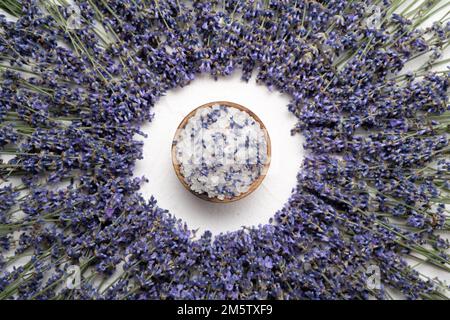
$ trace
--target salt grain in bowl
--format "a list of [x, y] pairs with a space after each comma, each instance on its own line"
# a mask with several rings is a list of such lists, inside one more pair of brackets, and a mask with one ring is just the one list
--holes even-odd
[[172, 148], [172, 157], [176, 173], [183, 185], [196, 195], [206, 200], [217, 202], [228, 202], [240, 199], [254, 191], [265, 177], [270, 161], [270, 138], [261, 120], [251, 111], [235, 103], [221, 101], [206, 104], [194, 110], [186, 116], [180, 125], [175, 136]]

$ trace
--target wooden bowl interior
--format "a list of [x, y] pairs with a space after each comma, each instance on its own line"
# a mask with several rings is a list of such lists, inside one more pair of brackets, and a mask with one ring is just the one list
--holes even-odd
[[[175, 134], [172, 144], [172, 161], [175, 172], [180, 181], [186, 189], [198, 197], [204, 200], [217, 203], [227, 203], [236, 201], [241, 199], [252, 193], [253, 191], [257, 189], [264, 179], [269, 169], [271, 158], [271, 141], [267, 130], [263, 123], [256, 114], [255, 114], [250, 110], [236, 103], [225, 101], [216, 101], [214, 102], [210, 102], [200, 106], [191, 111], [180, 123]], [[195, 114], [199, 109], [210, 107], [217, 104], [226, 106], [236, 108], [247, 113], [259, 123], [264, 133], [267, 144], [267, 160], [260, 176], [256, 179], [245, 193], [242, 193], [235, 197], [227, 197], [222, 200], [215, 197], [211, 198], [205, 193], [200, 194], [191, 190], [189, 186], [186, 182], [181, 172], [181, 165], [178, 161], [176, 155], [176, 145], [179, 131], [183, 129], [187, 123]]]

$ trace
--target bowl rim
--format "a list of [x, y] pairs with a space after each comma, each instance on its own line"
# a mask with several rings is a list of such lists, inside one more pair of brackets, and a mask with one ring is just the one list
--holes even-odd
[[[228, 203], [237, 201], [247, 196], [255, 191], [261, 184], [268, 172], [271, 160], [271, 140], [267, 129], [261, 119], [251, 110], [239, 104], [228, 101], [212, 101], [204, 104], [194, 109], [187, 114], [180, 123], [177, 128], [173, 138], [171, 147], [172, 163], [176, 176], [185, 188], [194, 195], [206, 201], [217, 203]], [[258, 122], [264, 134], [267, 145], [267, 159], [261, 174], [251, 185], [247, 191], [234, 197], [226, 197], [222, 200], [215, 197], [210, 198], [206, 193], [199, 193], [192, 190], [191, 189], [185, 180], [180, 169], [181, 165], [178, 161], [176, 155], [176, 149], [177, 139], [181, 130], [184, 129], [188, 122], [195, 114], [200, 109], [210, 107], [217, 104], [238, 109], [249, 114], [254, 120]]]

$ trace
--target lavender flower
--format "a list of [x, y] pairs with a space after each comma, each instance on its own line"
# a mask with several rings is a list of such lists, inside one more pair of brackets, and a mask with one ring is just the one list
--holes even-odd
[[[439, 235], [450, 231], [448, 204], [449, 192], [449, 81], [448, 60], [443, 56], [450, 40], [450, 22], [445, 17], [426, 28], [422, 24], [439, 9], [429, 1], [398, 11], [403, 1], [252, 1], [101, 0], [73, 1], [80, 11], [64, 2], [8, 1], [0, 5], [10, 16], [0, 16], [0, 299], [168, 299], [323, 299], [390, 298], [391, 288], [412, 299], [448, 298], [448, 289], [439, 280], [428, 279], [406, 263], [405, 256], [449, 273], [448, 241]], [[168, 90], [187, 85], [203, 72], [217, 78], [241, 69], [243, 81], [255, 75], [258, 82], [292, 97], [287, 109], [299, 120], [292, 133], [304, 135], [307, 154], [290, 198], [268, 224], [212, 236], [210, 232], [198, 235], [157, 204], [156, 199], [142, 199], [138, 188], [147, 180], [132, 178], [135, 161], [142, 157], [142, 144], [133, 139], [143, 121], [153, 121], [152, 107]], [[64, 288], [69, 265], [80, 266], [81, 291]], [[375, 288], [368, 286], [370, 265], [379, 268], [381, 285]], [[410, 64], [425, 58], [426, 62], [411, 71], [404, 71]], [[77, 11], [78, 24], [70, 23]], [[19, 265], [21, 257], [30, 257]]]

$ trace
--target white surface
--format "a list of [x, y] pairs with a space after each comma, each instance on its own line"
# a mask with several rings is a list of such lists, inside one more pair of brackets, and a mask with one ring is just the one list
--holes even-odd
[[[270, 92], [265, 86], [257, 85], [253, 77], [247, 84], [240, 80], [241, 73], [236, 72], [232, 76], [215, 81], [211, 78], [204, 76], [199, 77], [186, 87], [171, 91], [154, 106], [155, 117], [153, 121], [143, 126], [142, 131], [148, 134], [148, 138], [144, 138], [144, 159], [138, 162], [135, 171], [136, 176], [146, 176], [150, 181], [141, 187], [142, 194], [147, 199], [154, 195], [160, 207], [167, 209], [174, 215], [186, 222], [190, 229], [199, 229], [199, 233], [209, 229], [214, 234], [238, 229], [243, 226], [254, 226], [267, 223], [270, 217], [285, 204], [296, 182], [296, 177], [303, 159], [303, 141], [300, 135], [291, 136], [290, 131], [296, 124], [296, 117], [286, 109], [290, 98], [277, 92]], [[271, 138], [272, 152], [271, 164], [267, 175], [259, 188], [247, 197], [236, 202], [225, 204], [208, 202], [193, 195], [179, 182], [172, 167], [171, 154], [172, 139], [180, 122], [191, 110], [205, 103], [220, 100], [232, 101], [250, 109], [263, 121]]]

